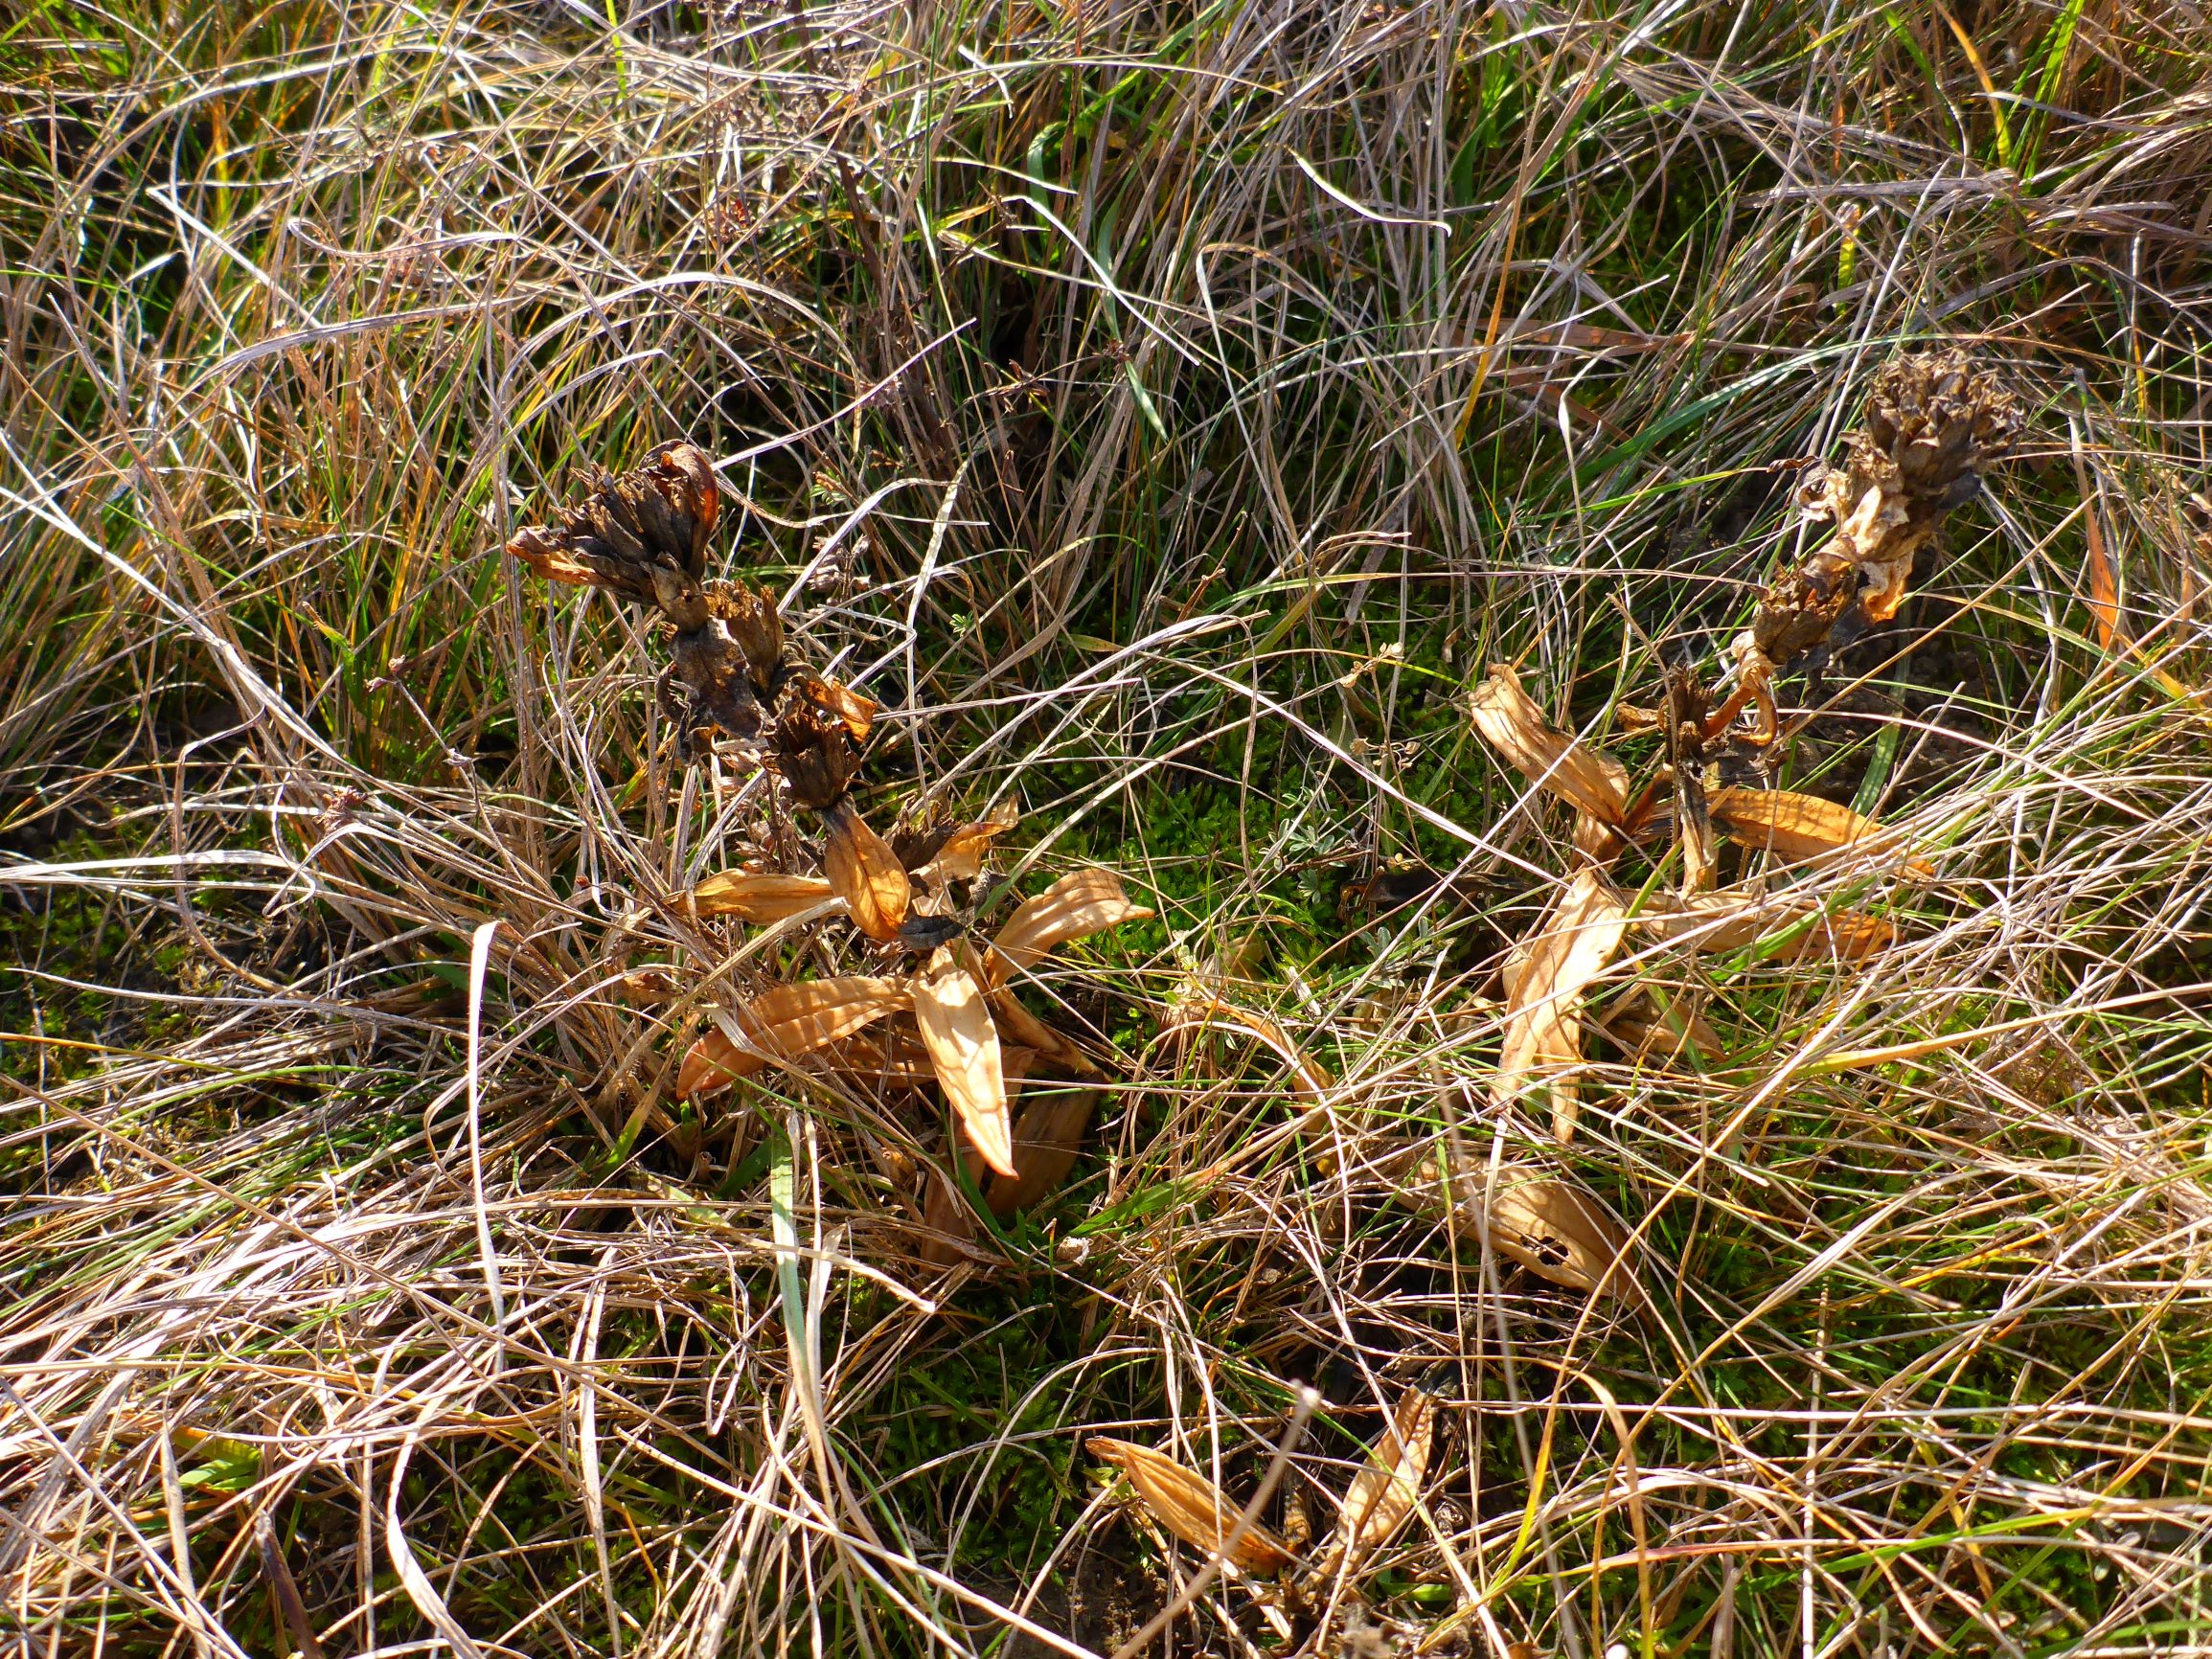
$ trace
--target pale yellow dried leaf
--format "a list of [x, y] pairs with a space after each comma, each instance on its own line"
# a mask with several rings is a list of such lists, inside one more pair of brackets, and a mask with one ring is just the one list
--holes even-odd
[[1129, 900], [1120, 878], [1108, 870], [1089, 869], [1063, 875], [1043, 893], [1020, 904], [995, 936], [990, 955], [989, 973], [992, 987], [1004, 984], [1010, 974], [1029, 967], [1053, 949], [1128, 921], [1151, 917], [1154, 912]]
[[[1822, 859], [1840, 852], [1878, 853], [1895, 851], [1902, 841], [1898, 833], [1844, 806], [1817, 797], [1790, 791], [1729, 787], [1715, 791], [1710, 804], [1712, 817], [1733, 839], [1748, 847], [1768, 851], [1790, 863]], [[1928, 878], [1934, 872], [1921, 862], [1907, 862], [1904, 872], [1918, 880]]]
[[835, 896], [830, 881], [822, 877], [737, 871], [709, 875], [691, 890], [687, 905], [699, 917], [733, 916], [753, 923], [774, 923], [825, 903]]
[[1471, 700], [1473, 722], [1481, 736], [1525, 777], [1604, 825], [1616, 828], [1624, 824], [1629, 799], [1629, 778], [1622, 764], [1550, 724], [1523, 690], [1513, 668], [1494, 664], [1486, 680], [1474, 689]]
[[868, 938], [883, 943], [896, 939], [906, 918], [911, 891], [907, 875], [888, 847], [849, 804], [841, 801], [822, 813], [826, 832], [824, 865], [832, 888], [846, 903], [857, 926]]
[[[1113, 1465], [1127, 1477], [1151, 1514], [1170, 1533], [1210, 1557], [1220, 1556], [1240, 1512], [1212, 1482], [1158, 1451], [1118, 1439], [1095, 1435], [1084, 1442], [1090, 1454]], [[1291, 1563], [1290, 1552], [1272, 1534], [1256, 1523], [1248, 1526], [1225, 1559], [1243, 1572], [1270, 1574]]]
[[871, 1023], [910, 1007], [910, 992], [904, 982], [862, 976], [846, 976], [771, 988], [738, 1011], [737, 1021], [751, 1046], [741, 1047], [718, 1029], [703, 1034], [684, 1057], [675, 1091], [685, 1099], [756, 1072], [774, 1059], [792, 1059], [849, 1036]]
[[1563, 1141], [1572, 1137], [1580, 1097], [1573, 1074], [1582, 1062], [1582, 1024], [1578, 998], [1613, 960], [1627, 927], [1627, 915], [1618, 898], [1593, 870], [1584, 869], [1572, 878], [1531, 940], [1511, 986], [1498, 1067], [1491, 1087], [1494, 1102], [1509, 1103], [1532, 1081], [1549, 1085], [1556, 1134]]
[[912, 995], [916, 1023], [947, 1101], [983, 1159], [994, 1170], [1009, 1177], [1015, 1175], [1006, 1086], [999, 1040], [983, 989], [975, 975], [949, 946], [938, 950], [914, 981]]
[[1330, 1553], [1331, 1569], [1355, 1569], [1365, 1557], [1387, 1543], [1416, 1506], [1431, 1450], [1435, 1402], [1432, 1397], [1416, 1387], [1402, 1397], [1386, 1430], [1347, 1490]]
[[1487, 1162], [1470, 1160], [1453, 1167], [1441, 1154], [1425, 1161], [1418, 1171], [1415, 1197], [1429, 1207], [1448, 1202], [1462, 1233], [1478, 1238], [1486, 1229], [1494, 1249], [1546, 1280], [1585, 1292], [1603, 1292], [1636, 1307], [1649, 1300], [1635, 1274], [1634, 1259], [1627, 1235], [1596, 1200], [1567, 1182], [1526, 1165], [1505, 1161], [1494, 1172]]

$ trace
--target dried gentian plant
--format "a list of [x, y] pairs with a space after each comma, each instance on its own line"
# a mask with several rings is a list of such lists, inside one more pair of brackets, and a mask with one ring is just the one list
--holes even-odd
[[[1019, 1004], [1009, 982], [1058, 945], [1152, 913], [1131, 903], [1109, 872], [1077, 871], [1020, 906], [980, 951], [969, 939], [956, 890], [980, 876], [984, 853], [1012, 821], [913, 823], [886, 842], [867, 823], [849, 796], [878, 705], [791, 659], [774, 602], [746, 583], [708, 580], [705, 563], [721, 503], [710, 458], [678, 442], [656, 448], [639, 467], [618, 474], [598, 473], [557, 526], [522, 529], [507, 550], [548, 580], [601, 588], [659, 613], [673, 631], [670, 664], [656, 685], [687, 762], [706, 752], [718, 732], [737, 740], [740, 757], [781, 777], [792, 800], [822, 825], [823, 875], [736, 870], [706, 878], [686, 897], [690, 912], [772, 924], [840, 908], [872, 943], [921, 954], [920, 965], [904, 975], [846, 975], [776, 986], [742, 1003], [685, 1054], [675, 1090], [687, 1099], [714, 1092], [770, 1064], [818, 1055], [848, 1078], [901, 1086], [934, 1079], [957, 1117], [958, 1156], [966, 1172], [991, 1171], [986, 1204], [1000, 1217], [1046, 1194], [1067, 1171], [1096, 1091], [1066, 1087], [1013, 1119], [1009, 1101], [1032, 1071], [1070, 1084], [1095, 1083], [1103, 1074], [1079, 1047]], [[950, 1181], [939, 1181], [924, 1211], [925, 1257], [944, 1262], [973, 1230]], [[899, 1015], [888, 1040], [863, 1039], [866, 1027]]]

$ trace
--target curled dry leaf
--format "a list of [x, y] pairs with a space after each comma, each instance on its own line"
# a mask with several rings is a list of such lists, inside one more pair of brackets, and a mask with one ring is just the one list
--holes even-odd
[[1240, 1511], [1212, 1482], [1158, 1451], [1112, 1437], [1093, 1436], [1084, 1441], [1088, 1452], [1114, 1466], [1127, 1477], [1151, 1514], [1172, 1534], [1210, 1557], [1221, 1556], [1233, 1567], [1253, 1574], [1271, 1574], [1291, 1563], [1290, 1553], [1281, 1541], [1256, 1522], [1247, 1527], [1229, 1552], [1223, 1552]]
[[822, 1064], [855, 1082], [912, 1088], [925, 1085], [935, 1079], [934, 1066], [917, 1033], [902, 1020], [879, 1031], [864, 1031], [826, 1045], [817, 1053]]
[[[1805, 862], [1847, 851], [1874, 855], [1895, 852], [1902, 842], [1898, 834], [1849, 807], [1813, 796], [1789, 791], [1727, 787], [1715, 792], [1710, 801], [1711, 815], [1739, 844], [1768, 851], [1789, 862]], [[1918, 861], [1907, 861], [1904, 872], [1915, 879], [1931, 879], [1933, 869]]]
[[960, 826], [946, 834], [916, 875], [931, 888], [941, 888], [953, 880], [974, 880], [981, 875], [982, 863], [993, 841], [1015, 826], [1016, 820], [1011, 816], [1001, 820], [976, 821]]
[[1012, 1127], [1018, 1176], [993, 1176], [985, 1189], [985, 1197], [994, 1215], [1002, 1219], [1038, 1204], [1059, 1189], [1072, 1168], [1098, 1100], [1096, 1088], [1057, 1088], [1040, 1094], [1033, 1087]]
[[799, 686], [799, 693], [808, 701], [841, 723], [853, 742], [863, 742], [869, 735], [880, 705], [840, 682], [809, 675]]
[[1389, 1425], [1347, 1490], [1334, 1534], [1316, 1578], [1356, 1570], [1367, 1555], [1386, 1544], [1416, 1507], [1432, 1446], [1435, 1402], [1433, 1397], [1414, 1387], [1402, 1398]]
[[[1627, 773], [1621, 763], [1551, 725], [1522, 689], [1513, 668], [1494, 664], [1486, 680], [1474, 689], [1471, 700], [1473, 722], [1484, 739], [1526, 777], [1608, 829], [1619, 829], [1625, 822], [1629, 797]], [[1595, 829], [1585, 831], [1578, 824], [1577, 846], [1598, 839]]]
[[702, 1034], [684, 1057], [675, 1090], [681, 1098], [691, 1098], [754, 1073], [774, 1059], [792, 1059], [852, 1035], [874, 1022], [911, 1006], [911, 994], [905, 982], [863, 976], [847, 976], [771, 988], [738, 1011], [737, 1022], [752, 1046], [741, 1047], [718, 1029]]
[[911, 891], [907, 875], [890, 850], [846, 800], [840, 799], [820, 810], [826, 831], [824, 863], [831, 887], [846, 902], [855, 923], [868, 938], [883, 943], [897, 939], [906, 919]]
[[912, 999], [917, 1027], [947, 1099], [960, 1122], [990, 1169], [1009, 1177], [1015, 1176], [1004, 1070], [998, 1035], [982, 987], [975, 973], [951, 947], [941, 947], [912, 983]]
[[1013, 972], [1026, 969], [1060, 944], [1079, 940], [1130, 920], [1150, 918], [1154, 912], [1129, 900], [1119, 876], [1104, 869], [1088, 869], [1063, 875], [1043, 893], [1020, 904], [998, 932], [991, 947], [988, 975], [993, 989], [1004, 984]]
[[1692, 1049], [1707, 1059], [1720, 1059], [1726, 1054], [1721, 1039], [1689, 995], [1668, 994], [1649, 986], [1636, 989], [1597, 1018], [1604, 1034], [1634, 1060], [1666, 1065]]
[[698, 917], [734, 916], [747, 922], [773, 923], [813, 908], [836, 897], [830, 881], [821, 877], [735, 871], [709, 875], [691, 890], [687, 905]]
[[1613, 959], [1628, 924], [1620, 899], [1595, 871], [1584, 869], [1572, 878], [1517, 962], [1508, 964], [1509, 995], [1500, 1057], [1491, 1093], [1494, 1102], [1510, 1103], [1532, 1079], [1549, 1082], [1556, 1134], [1562, 1141], [1572, 1138], [1580, 1099], [1572, 1073], [1582, 1060], [1582, 1022], [1576, 1000]]
[[1212, 1028], [1236, 1033], [1255, 1039], [1282, 1058], [1290, 1068], [1294, 1090], [1310, 1102], [1317, 1102], [1334, 1083], [1327, 1070], [1304, 1054], [1283, 1027], [1267, 1015], [1240, 1008], [1201, 990], [1178, 1000], [1162, 1026], [1163, 1034]]
[[1467, 1235], [1479, 1238], [1485, 1230], [1498, 1253], [1550, 1281], [1584, 1292], [1608, 1294], [1632, 1307], [1645, 1307], [1649, 1299], [1635, 1275], [1633, 1254], [1626, 1234], [1597, 1201], [1572, 1185], [1533, 1167], [1508, 1161], [1493, 1172], [1486, 1162], [1450, 1160], [1440, 1154], [1425, 1159], [1416, 1171], [1414, 1199], [1426, 1209], [1448, 1206], [1456, 1225]]
[[1093, 1079], [1101, 1076], [1096, 1065], [1072, 1041], [1029, 1011], [1009, 989], [1001, 989], [989, 992], [993, 1016], [1003, 1034], [1014, 1042], [1035, 1050], [1044, 1057], [1052, 1069], [1076, 1078]]

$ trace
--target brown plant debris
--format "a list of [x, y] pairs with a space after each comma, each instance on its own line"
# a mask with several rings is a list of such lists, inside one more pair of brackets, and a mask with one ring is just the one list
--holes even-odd
[[1487, 1236], [1493, 1249], [1546, 1280], [1587, 1293], [1604, 1293], [1636, 1308], [1648, 1305], [1648, 1297], [1636, 1275], [1633, 1251], [1627, 1234], [1594, 1198], [1564, 1180], [1527, 1164], [1506, 1159], [1494, 1169], [1487, 1161], [1450, 1156], [1440, 1150], [1422, 1160], [1407, 1197], [1420, 1208], [1448, 1212], [1462, 1235], [1474, 1239]]
[[1746, 706], [1755, 714], [1750, 741], [1771, 742], [1779, 726], [1770, 685], [1778, 672], [1816, 650], [1845, 644], [1867, 626], [1891, 620], [1904, 600], [1915, 555], [1936, 535], [1947, 513], [1974, 499], [1983, 469], [2008, 452], [2024, 422], [2020, 405], [1960, 350], [1949, 349], [1902, 358], [1880, 372], [1869, 397], [1863, 424], [1848, 441], [1845, 463], [1808, 481], [1802, 494], [1808, 514], [1836, 524], [1834, 536], [1803, 563], [1778, 575], [1761, 600], [1751, 626], [1733, 644], [1739, 686], [1715, 723], [1722, 730]]
[[1628, 776], [1620, 762], [1550, 724], [1535, 702], [1528, 696], [1511, 666], [1495, 665], [1471, 696], [1471, 714], [1479, 734], [1532, 783], [1563, 800], [1577, 811], [1576, 841], [1578, 848], [1601, 859], [1619, 850], [1618, 832], [1626, 827], [1629, 805]]
[[1248, 1574], [1272, 1574], [1291, 1564], [1292, 1557], [1287, 1546], [1269, 1531], [1253, 1521], [1231, 1542], [1240, 1511], [1212, 1482], [1159, 1451], [1113, 1437], [1095, 1436], [1085, 1439], [1085, 1449], [1124, 1473], [1148, 1512], [1167, 1531], [1210, 1557], [1219, 1556], [1230, 1566]]
[[1370, 1554], [1388, 1543], [1417, 1506], [1432, 1448], [1436, 1401], [1421, 1388], [1411, 1388], [1402, 1397], [1387, 1427], [1344, 1495], [1335, 1531], [1307, 1582], [1316, 1587], [1339, 1573], [1354, 1573]]
[[1570, 879], [1536, 932], [1508, 966], [1508, 1001], [1500, 1057], [1491, 1091], [1494, 1102], [1511, 1104], [1531, 1082], [1548, 1086], [1555, 1132], [1562, 1142], [1571, 1140], [1579, 1113], [1579, 1089], [1574, 1075], [1583, 1062], [1580, 995], [1609, 965], [1627, 928], [1627, 914], [1617, 895], [1595, 870], [1585, 868]]

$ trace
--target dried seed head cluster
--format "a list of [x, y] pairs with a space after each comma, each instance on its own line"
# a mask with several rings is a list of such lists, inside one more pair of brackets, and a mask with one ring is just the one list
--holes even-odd
[[1950, 350], [1904, 358], [1881, 371], [1871, 393], [1862, 428], [1851, 435], [1845, 466], [1825, 470], [1803, 488], [1807, 512], [1836, 524], [1836, 534], [1805, 562], [1777, 576], [1763, 598], [1751, 626], [1734, 645], [1741, 683], [1718, 722], [1723, 728], [1745, 705], [1755, 709], [1754, 741], [1770, 741], [1777, 728], [1770, 688], [1775, 673], [1823, 647], [1845, 645], [1867, 625], [1890, 621], [1902, 603], [1915, 555], [1935, 536], [1945, 516], [1975, 496], [1982, 469], [2008, 452], [2023, 424], [2020, 405], [1961, 351]]
[[619, 474], [596, 473], [581, 501], [562, 510], [559, 526], [523, 528], [508, 544], [509, 553], [549, 580], [602, 588], [661, 613], [673, 631], [670, 664], [657, 686], [661, 699], [679, 734], [679, 749], [687, 760], [697, 750], [698, 734], [718, 729], [742, 740], [756, 739], [785, 683], [797, 670], [786, 663], [783, 624], [769, 597], [741, 582], [708, 581], [705, 558], [719, 516], [720, 495], [710, 458], [691, 444], [676, 443], [658, 447], [640, 466]]

